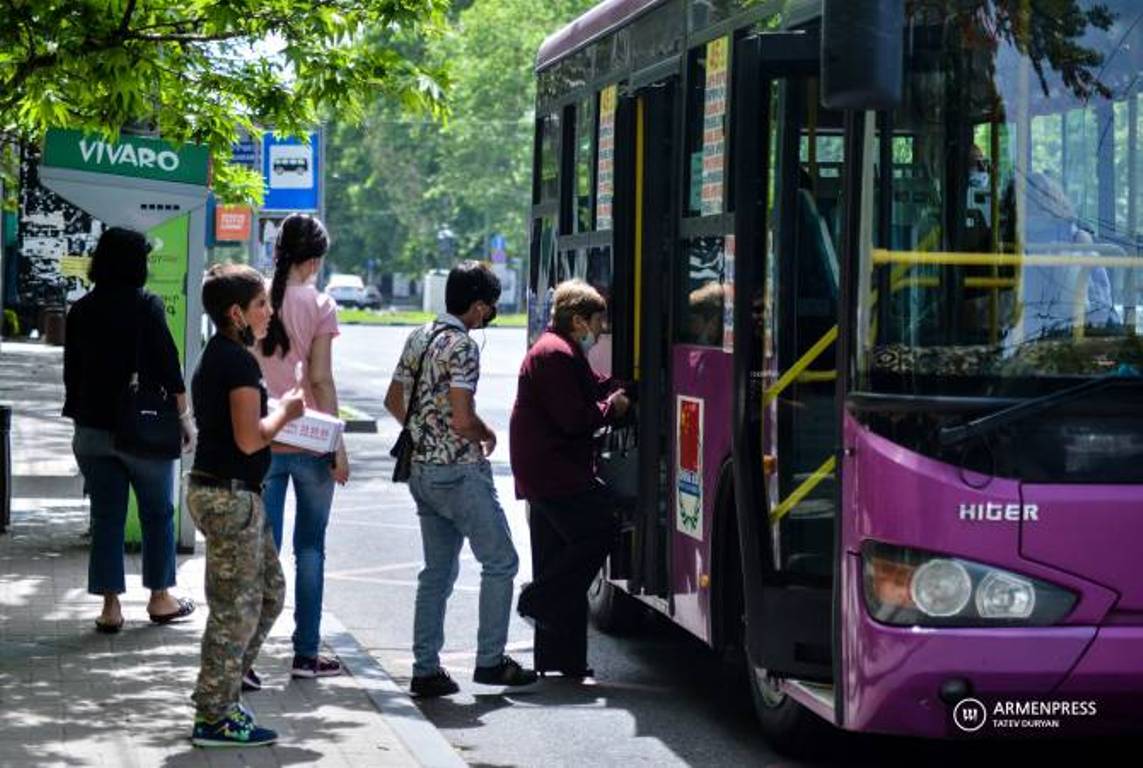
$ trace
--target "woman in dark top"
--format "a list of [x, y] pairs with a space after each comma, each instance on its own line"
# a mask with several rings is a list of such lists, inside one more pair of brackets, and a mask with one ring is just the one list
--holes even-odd
[[188, 485], [187, 502], [191, 516], [207, 542], [206, 590], [209, 615], [202, 642], [201, 667], [193, 697], [196, 707], [192, 743], [206, 747], [239, 747], [272, 744], [277, 738], [275, 731], [257, 726], [252, 715], [239, 701], [243, 671], [251, 669], [266, 636], [280, 612], [284, 601], [285, 581], [262, 498], [262, 484], [271, 461], [270, 444], [283, 426], [304, 413], [303, 394], [296, 388], [284, 393], [277, 408], [268, 414], [268, 398], [260, 367], [249, 348], [267, 333], [271, 312], [262, 275], [247, 266], [217, 265], [209, 270], [203, 285], [203, 306], [219, 330], [206, 345], [191, 384], [200, 437]]
[[117, 406], [139, 361], [141, 378], [156, 383], [175, 396], [183, 425], [183, 450], [192, 450], [194, 437], [177, 350], [168, 326], [162, 300], [142, 289], [147, 276], [147, 256], [151, 248], [142, 234], [128, 229], [110, 228], [103, 232], [92, 257], [89, 275], [95, 288], [74, 304], [68, 315], [64, 363], [65, 399], [63, 414], [75, 420], [73, 448], [91, 502], [92, 534], [87, 591], [104, 597], [104, 606], [95, 626], [99, 632], [116, 633], [124, 624], [118, 595], [125, 591], [123, 552], [129, 487], [135, 490], [142, 533], [142, 583], [152, 591], [147, 610], [153, 622], [164, 623], [187, 616], [195, 609], [192, 600], [173, 597], [168, 589], [175, 584], [174, 490], [175, 468], [174, 460], [144, 458], [115, 450], [114, 435]]
[[534, 581], [520, 590], [518, 613], [535, 621], [534, 663], [538, 672], [557, 672], [580, 679], [594, 674], [587, 664], [587, 590], [612, 549], [618, 530], [618, 511], [615, 498], [596, 476], [593, 436], [601, 427], [620, 421], [631, 406], [620, 381], [597, 374], [586, 357], [603, 332], [606, 304], [600, 292], [582, 280], [560, 282], [553, 294], [552, 323], [528, 351], [520, 368], [516, 400], [510, 418], [510, 457], [518, 497], [529, 501]]

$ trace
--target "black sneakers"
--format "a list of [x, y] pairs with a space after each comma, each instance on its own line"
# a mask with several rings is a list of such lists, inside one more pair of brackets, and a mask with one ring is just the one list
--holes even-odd
[[414, 676], [411, 681], [411, 690], [413, 694], [423, 698], [431, 698], [453, 694], [459, 692], [459, 686], [442, 668], [430, 675], [422, 676]]
[[477, 683], [489, 685], [510, 686], [523, 686], [535, 683], [538, 678], [537, 673], [530, 669], [525, 669], [512, 659], [505, 655], [497, 665], [491, 666], [477, 666], [474, 671], [473, 680]]

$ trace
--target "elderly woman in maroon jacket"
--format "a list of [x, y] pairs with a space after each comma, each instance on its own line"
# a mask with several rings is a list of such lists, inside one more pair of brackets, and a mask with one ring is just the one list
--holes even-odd
[[606, 488], [595, 474], [592, 436], [601, 427], [623, 417], [631, 404], [618, 383], [593, 371], [585, 357], [602, 332], [606, 304], [599, 292], [580, 279], [560, 283], [554, 293], [551, 325], [528, 351], [520, 369], [517, 397], [510, 421], [510, 451], [517, 496], [530, 502], [534, 581], [521, 591], [517, 612], [536, 623], [536, 671], [557, 671], [572, 678], [592, 675], [586, 663], [587, 590], [610, 550], [618, 529], [617, 508]]

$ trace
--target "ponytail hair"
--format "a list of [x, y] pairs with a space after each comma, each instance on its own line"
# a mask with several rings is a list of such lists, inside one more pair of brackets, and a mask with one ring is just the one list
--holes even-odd
[[318, 218], [307, 214], [293, 213], [286, 217], [280, 225], [274, 247], [274, 273], [271, 286], [270, 299], [273, 312], [266, 337], [261, 342], [262, 353], [267, 357], [271, 357], [280, 349], [280, 354], [283, 358], [289, 352], [291, 345], [290, 340], [281, 318], [281, 313], [290, 270], [294, 266], [325, 255], [329, 247], [329, 238], [325, 227]]

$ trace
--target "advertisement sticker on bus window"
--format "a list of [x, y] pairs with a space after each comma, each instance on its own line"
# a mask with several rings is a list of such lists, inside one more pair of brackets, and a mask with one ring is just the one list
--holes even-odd
[[727, 110], [727, 82], [729, 38], [723, 37], [711, 41], [707, 44], [703, 142], [701, 177], [701, 212], [703, 216], [722, 213], [724, 200], [725, 134], [725, 121]]
[[596, 209], [596, 231], [609, 230], [613, 228], [614, 170], [615, 148], [615, 124], [618, 94], [616, 85], [612, 85], [600, 90], [599, 111]]
[[735, 262], [735, 239], [734, 235], [727, 235], [724, 241], [724, 257], [723, 326], [722, 348], [724, 352], [732, 353], [734, 344], [734, 312]]
[[676, 527], [681, 533], [701, 541], [703, 537], [702, 469], [703, 459], [703, 424], [704, 400], [683, 396], [678, 396], [676, 420], [678, 430], [676, 452], [677, 459], [676, 476]]

